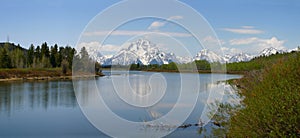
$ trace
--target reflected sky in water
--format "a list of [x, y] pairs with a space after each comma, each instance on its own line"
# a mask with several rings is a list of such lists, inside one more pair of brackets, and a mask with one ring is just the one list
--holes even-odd
[[[34, 136], [38, 137], [42, 136], [49, 137], [65, 136], [78, 137], [105, 137], [105, 135], [97, 130], [84, 116], [79, 107], [74, 93], [72, 81], [42, 81], [40, 82], [0, 82], [0, 137], [13, 137]], [[112, 111], [119, 116], [127, 120], [139, 122], [153, 120], [167, 114], [173, 107], [177, 99], [180, 92], [180, 75], [176, 73], [161, 73], [166, 80], [166, 92], [158, 103], [150, 107], [145, 108], [132, 106], [124, 102], [115, 92], [110, 80], [114, 77], [124, 77], [125, 74], [121, 72], [113, 72], [112, 75], [96, 79], [97, 86], [101, 88], [101, 93], [105, 102]], [[200, 91], [195, 93], [192, 88], [184, 90], [184, 94], [190, 95], [191, 97], [200, 93], [198, 98], [196, 107], [186, 121], [186, 123], [198, 123], [205, 102], [209, 93], [208, 91], [218, 86], [217, 80], [211, 80], [211, 74], [185, 74], [188, 75], [200, 75]], [[148, 72], [131, 72], [129, 77], [133, 89], [142, 94], [144, 89], [149, 92], [149, 87], [142, 84], [147, 84], [148, 76], [152, 74]], [[199, 136], [196, 128], [189, 128], [185, 129], [178, 129], [169, 136], [176, 137], [186, 136], [193, 137]], [[78, 96], [82, 101], [89, 100], [89, 97], [94, 96], [86, 92], [82, 92]], [[242, 76], [236, 75], [226, 75], [226, 79], [237, 78]], [[223, 74], [216, 74], [215, 78], [224, 78]], [[187, 104], [181, 104], [182, 108], [192, 106]], [[91, 83], [88, 79], [85, 83]], [[155, 82], [161, 83], [159, 80]], [[139, 82], [146, 82], [144, 83], [137, 83]], [[87, 103], [92, 101], [86, 101]], [[213, 81], [216, 83], [211, 83]]]

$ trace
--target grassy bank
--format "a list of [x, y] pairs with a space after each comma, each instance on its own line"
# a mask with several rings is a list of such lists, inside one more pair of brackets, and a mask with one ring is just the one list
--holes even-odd
[[38, 80], [57, 79], [70, 79], [72, 78], [68, 76], [72, 76], [72, 75], [71, 71], [69, 71], [65, 74], [63, 73], [61, 68], [42, 68], [38, 69], [34, 68], [28, 68], [24, 69], [0, 69], [0, 80], [3, 81], [8, 81], [13, 80], [11, 81], [18, 80]]
[[13, 78], [33, 77], [43, 77], [48, 76], [50, 77], [65, 76], [71, 75], [71, 72], [69, 71], [65, 74], [62, 73], [62, 69], [60, 68], [42, 68], [38, 69], [32, 68], [27, 68], [25, 69], [0, 69], [0, 79]]
[[[262, 63], [256, 62], [264, 67], [255, 69], [245, 74], [243, 78], [233, 82], [238, 86], [239, 94], [243, 99], [240, 106], [233, 106], [229, 104], [223, 105], [214, 119], [222, 123], [222, 126], [215, 131], [218, 136], [225, 137], [300, 137], [300, 62], [300, 53], [293, 52], [295, 53], [280, 55], [276, 55], [270, 58], [263, 60], [259, 59]], [[225, 116], [230, 114], [230, 118]], [[219, 133], [221, 129], [222, 133]], [[253, 62], [249, 64], [253, 64]]]
[[[72, 72], [69, 70], [64, 74], [61, 68], [42, 68], [38, 69], [34, 68], [31, 69], [27, 68], [25, 69], [0, 69], [0, 81], [14, 81], [41, 80], [68, 80], [72, 79]], [[101, 72], [95, 74], [87, 73], [81, 72], [83, 73], [78, 72], [77, 75], [77, 77], [99, 76], [104, 76]]]

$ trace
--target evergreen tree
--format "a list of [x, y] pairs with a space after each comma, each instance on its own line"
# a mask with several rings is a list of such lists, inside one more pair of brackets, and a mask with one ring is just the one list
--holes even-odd
[[67, 57], [66, 55], [66, 60], [67, 60], [69, 64], [69, 68], [71, 69], [72, 68], [73, 58], [76, 53], [76, 50], [75, 49], [68, 46], [64, 49], [66, 50]]
[[[87, 72], [91, 71], [93, 69], [94, 71], [94, 68], [90, 68], [93, 66], [89, 66], [92, 64], [90, 64], [91, 62], [89, 57], [88, 52], [87, 52], [85, 47], [82, 47], [80, 51], [79, 56], [77, 56], [77, 60], [76, 61], [75, 59], [76, 63], [72, 63], [75, 65], [75, 69], [78, 70], [82, 71]], [[94, 66], [95, 68], [95, 65]]]
[[42, 67], [41, 62], [41, 58], [42, 60], [41, 55], [41, 51], [40, 46], [37, 46], [35, 50], [34, 58], [33, 63], [33, 67], [36, 68], [41, 68]]
[[52, 46], [51, 49], [50, 53], [51, 52], [50, 58], [50, 62], [53, 68], [57, 67], [58, 66], [57, 62], [58, 54], [58, 47], [56, 43], [53, 48]]
[[40, 46], [37, 46], [35, 50], [35, 54], [34, 54], [36, 59], [39, 59], [37, 60], [41, 59], [41, 51]]
[[64, 49], [66, 48], [62, 47], [59, 47], [58, 57], [56, 62], [58, 65], [56, 66], [61, 67], [62, 60], [64, 59]]
[[32, 67], [34, 56], [34, 50], [35, 48], [33, 44], [30, 45], [32, 46], [30, 46], [28, 51], [27, 52], [27, 67]]
[[50, 51], [48, 46], [46, 42], [42, 44], [41, 47], [41, 57], [42, 55], [41, 63], [43, 68], [47, 68], [51, 66], [50, 63], [50, 59], [49, 61], [50, 55]]
[[12, 66], [10, 56], [9, 56], [7, 51], [6, 48], [2, 48], [0, 52], [0, 68], [12, 68]]
[[10, 56], [12, 65], [12, 67], [19, 68], [24, 68], [25, 66], [26, 61], [25, 59], [24, 52], [19, 48], [18, 48], [14, 49], [14, 50], [10, 52]]
[[51, 57], [50, 56], [50, 53], [49, 48], [46, 42], [42, 44], [41, 47], [41, 55], [46, 57], [47, 58]]

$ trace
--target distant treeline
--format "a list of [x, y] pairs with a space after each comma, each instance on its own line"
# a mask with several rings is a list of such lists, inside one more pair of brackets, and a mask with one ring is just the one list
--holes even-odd
[[60, 47], [56, 44], [53, 46], [49, 47], [47, 43], [46, 42], [41, 45], [42, 46], [37, 46], [31, 45], [28, 50], [21, 47], [19, 45], [15, 46], [14, 44], [8, 43], [1, 43], [0, 46], [0, 68], [54, 68], [61, 67], [65, 64], [67, 64], [68, 68], [71, 68], [73, 57], [76, 53], [75, 49], [68, 46], [64, 47]]
[[147, 65], [133, 64], [130, 66], [130, 70], [134, 70], [149, 71], [167, 71], [174, 72], [185, 71], [195, 71], [200, 70], [205, 71], [209, 71], [213, 68], [224, 69], [223, 65], [221, 63], [217, 62], [213, 63], [209, 63], [208, 61], [204, 60], [196, 60], [196, 61], [189, 63], [182, 64], [178, 64], [173, 62], [168, 64], [158, 65]]
[[208, 61], [204, 60], [197, 60], [191, 63], [181, 64], [172, 63], [168, 64], [158, 65], [150, 65], [132, 64], [129, 68], [130, 70], [151, 71], [164, 71], [169, 72], [167, 71], [174, 72], [179, 72], [179, 68], [180, 70], [181, 71], [190, 70], [195, 68], [196, 65], [196, 69], [200, 72], [202, 71], [205, 72], [222, 72], [226, 71], [228, 73], [243, 73], [255, 70], [259, 70], [263, 69], [277, 61], [280, 58], [282, 58], [292, 54], [296, 52], [292, 52], [290, 53], [279, 53], [268, 56], [264, 56], [256, 57], [249, 61], [245, 62], [239, 62], [222, 64], [218, 62], [210, 63]]
[[[0, 68], [4, 69], [7, 68], [15, 68], [19, 69], [30, 68], [38, 68], [36, 69], [45, 68], [62, 68], [62, 71], [65, 73], [72, 68], [73, 58], [75, 58], [76, 64], [78, 70], [86, 71], [85, 68], [92, 63], [95, 63], [89, 56], [84, 46], [79, 53], [73, 48], [69, 46], [59, 46], [56, 44], [53, 46], [49, 46], [46, 42], [39, 46], [30, 45], [29, 49], [22, 48], [20, 45], [16, 45], [12, 43], [0, 43]], [[96, 62], [96, 71], [98, 72], [100, 69], [100, 65]]]

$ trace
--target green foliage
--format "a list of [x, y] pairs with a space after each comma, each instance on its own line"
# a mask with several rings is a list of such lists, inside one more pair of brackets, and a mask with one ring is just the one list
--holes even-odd
[[76, 53], [76, 50], [75, 49], [70, 47], [71, 46], [67, 46], [65, 47], [61, 47], [59, 48], [59, 52], [55, 59], [58, 67], [61, 67], [61, 63], [64, 59], [68, 61], [67, 62], [69, 63], [69, 68], [72, 68], [73, 58]]
[[211, 68], [210, 67], [210, 63], [208, 61], [204, 60], [196, 60], [195, 63], [198, 70], [210, 70]]
[[133, 64], [130, 66], [130, 70], [135, 70], [158, 71], [163, 71], [178, 72], [180, 68], [180, 70], [185, 71], [185, 70], [190, 71], [190, 70], [195, 68], [194, 65], [196, 65], [196, 68], [199, 70], [204, 70], [206, 71], [211, 69], [210, 65], [222, 65], [219, 63], [214, 63], [210, 64], [210, 63], [204, 60], [198, 60], [193, 62], [184, 64], [177, 64], [174, 62], [172, 62], [168, 64], [161, 64], [163, 65], [153, 64], [147, 65]]
[[42, 44], [41, 47], [41, 55], [45, 57], [45, 58], [49, 58], [50, 57], [50, 53], [49, 48], [46, 42]]
[[35, 48], [33, 44], [32, 43], [27, 52], [27, 67], [32, 67], [34, 56], [34, 52]]
[[[73, 62], [73, 57], [76, 62], [75, 65], [78, 69], [84, 73], [96, 73], [101, 75], [101, 66], [99, 63], [93, 64], [95, 63], [90, 57], [84, 46], [78, 55], [75, 49], [69, 46], [64, 47], [60, 47], [56, 44], [49, 49], [49, 45], [45, 42], [40, 46], [35, 47], [34, 45], [31, 45], [28, 50], [23, 48], [19, 45], [15, 45], [10, 43], [0, 43], [0, 68], [16, 68], [20, 69], [23, 68], [38, 69], [45, 68], [43, 69], [57, 68], [61, 68], [63, 75], [69, 74], [68, 71], [72, 68]], [[11, 77], [12, 74], [6, 75], [5, 76]]]
[[59, 57], [58, 48], [57, 44], [55, 44], [53, 48], [52, 46], [50, 52], [51, 53], [50, 57], [50, 61], [51, 65], [53, 68], [58, 67], [58, 63], [57, 62]]
[[68, 61], [64, 59], [61, 63], [62, 69], [62, 73], [65, 75], [67, 72], [69, 65]]
[[101, 67], [100, 63], [96, 62], [95, 65], [95, 72], [99, 74], [100, 73], [102, 73]]
[[0, 49], [0, 68], [12, 68], [12, 65], [11, 60], [6, 49], [7, 48], [4, 48]]
[[265, 68], [271, 65], [279, 59], [284, 57], [289, 54], [288, 53], [285, 53], [281, 54], [276, 54], [265, 57], [266, 56], [257, 57], [248, 62], [242, 62], [230, 63], [226, 64], [227, 71], [231, 72], [232, 71], [245, 71], [260, 70]]
[[70, 69], [72, 65], [73, 60], [73, 56], [77, 53], [75, 49], [68, 46], [64, 47], [60, 47], [60, 51], [58, 51], [58, 47], [56, 44], [49, 49], [49, 47], [45, 41], [41, 46], [34, 47], [34, 45], [31, 45], [28, 50], [25, 49], [18, 45], [17, 46], [12, 43], [0, 43], [0, 57], [1, 63], [0, 68], [52, 68], [61, 67], [62, 60], [66, 60], [68, 63], [68, 69]]
[[80, 73], [87, 74], [87, 75], [96, 74], [100, 73], [100, 64], [91, 59], [85, 47], [82, 47], [78, 55], [75, 55], [74, 60], [73, 66], [73, 71]]
[[[244, 66], [248, 67], [253, 70], [247, 73], [242, 79], [238, 80], [238, 84], [240, 95], [245, 97], [241, 103], [242, 108], [223, 107], [219, 110], [227, 111], [216, 115], [219, 121], [223, 119], [224, 124], [222, 128], [224, 133], [227, 137], [299, 137], [300, 135], [300, 90], [300, 52], [294, 52], [287, 54], [279, 54], [268, 57], [261, 57], [247, 63], [233, 64], [237, 67], [247, 69]], [[231, 118], [226, 118], [226, 113], [230, 114]]]

